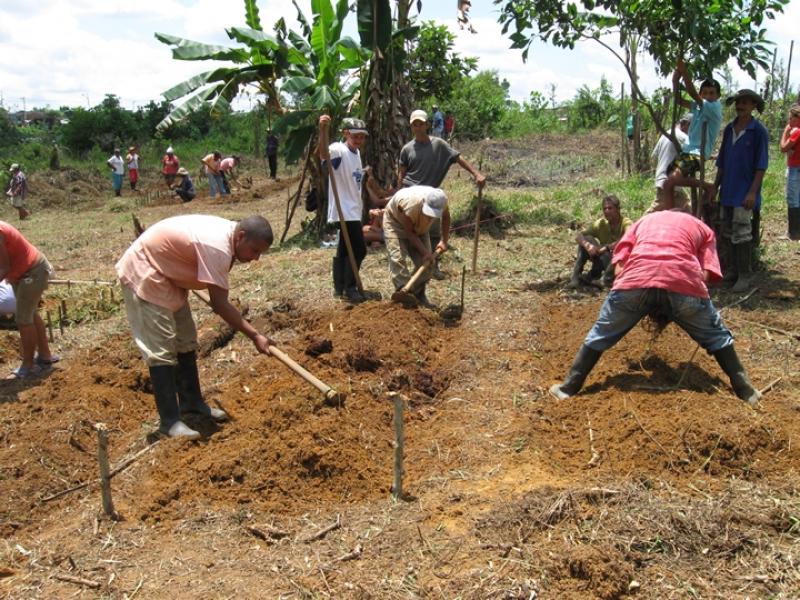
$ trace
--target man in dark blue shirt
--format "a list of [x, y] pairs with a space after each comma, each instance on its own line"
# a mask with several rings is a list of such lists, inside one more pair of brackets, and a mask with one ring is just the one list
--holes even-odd
[[728, 250], [729, 258], [723, 282], [734, 283], [732, 292], [744, 292], [749, 289], [752, 278], [752, 250], [754, 238], [754, 221], [760, 215], [762, 182], [768, 163], [769, 135], [763, 124], [752, 116], [755, 109], [762, 113], [765, 101], [755, 92], [744, 88], [726, 100], [727, 105], [735, 103], [737, 117], [725, 127], [722, 142], [716, 163], [718, 169], [715, 181], [723, 211], [722, 236]]

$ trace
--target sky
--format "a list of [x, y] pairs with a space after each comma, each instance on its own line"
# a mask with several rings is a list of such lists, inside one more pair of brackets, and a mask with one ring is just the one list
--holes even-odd
[[[244, 26], [244, 4], [238, 0], [30, 0], [22, 1], [0, 0], [0, 87], [0, 104], [9, 111], [47, 107], [98, 105], [106, 94], [116, 94], [127, 109], [160, 99], [160, 94], [171, 86], [209, 68], [209, 63], [172, 60], [170, 48], [156, 40], [153, 32], [162, 32], [205, 43], [235, 45], [223, 31], [230, 26]], [[570, 99], [583, 84], [595, 89], [604, 75], [617, 91], [628, 77], [614, 56], [594, 42], [583, 42], [572, 52], [536, 42], [526, 63], [522, 61], [520, 50], [512, 50], [497, 21], [497, 8], [491, 0], [473, 0], [470, 15], [477, 35], [457, 28], [455, 0], [423, 0], [420, 18], [446, 25], [456, 35], [455, 52], [479, 58], [479, 70], [494, 70], [510, 84], [510, 97], [521, 102], [535, 89], [549, 97], [552, 84], [558, 101]], [[777, 44], [778, 58], [786, 64], [795, 24], [800, 22], [800, 0], [795, 0], [786, 7], [784, 15], [768, 24], [769, 38]], [[296, 26], [296, 12], [290, 0], [259, 0], [258, 5], [264, 30], [270, 31], [277, 18], [285, 17], [290, 29]], [[650, 91], [668, 82], [659, 80], [646, 60], [640, 67], [641, 87]], [[745, 74], [734, 68], [734, 78], [739, 87], [754, 87], [754, 82]], [[793, 88], [800, 77], [800, 46], [793, 59]], [[355, 14], [350, 14], [345, 31], [355, 38]], [[246, 110], [252, 101], [245, 93], [235, 105]], [[310, 0], [297, 0], [306, 14], [310, 16]]]

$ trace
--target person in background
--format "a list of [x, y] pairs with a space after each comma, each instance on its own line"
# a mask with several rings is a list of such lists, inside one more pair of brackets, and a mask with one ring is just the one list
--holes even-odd
[[107, 160], [107, 164], [111, 170], [112, 174], [112, 185], [116, 196], [121, 196], [121, 190], [124, 173], [124, 162], [120, 154], [120, 148], [115, 148], [112, 156]]
[[551, 394], [560, 401], [576, 395], [603, 353], [615, 345], [646, 315], [657, 314], [674, 322], [715, 359], [726, 374], [736, 395], [750, 405], [755, 407], [761, 394], [753, 387], [736, 353], [732, 334], [724, 325], [709, 296], [707, 284], [721, 279], [714, 232], [700, 220], [678, 209], [655, 212], [644, 216], [628, 229], [617, 245], [612, 261], [616, 269], [615, 281], [601, 308], [597, 319], [580, 348], [564, 381], [549, 388]]
[[12, 371], [11, 378], [26, 379], [41, 375], [43, 371], [59, 360], [58, 356], [52, 354], [49, 346], [47, 332], [43, 321], [38, 312], [38, 306], [52, 273], [52, 268], [44, 255], [34, 246], [15, 228], [4, 221], [0, 221], [0, 279], [4, 279], [11, 284], [16, 302], [16, 323], [20, 333], [22, 362], [19, 367]]
[[731, 292], [740, 293], [749, 290], [752, 278], [752, 257], [760, 226], [761, 188], [768, 162], [769, 134], [763, 124], [753, 117], [753, 110], [763, 112], [765, 105], [762, 97], [753, 90], [743, 89], [726, 99], [726, 105], [735, 104], [736, 118], [724, 128], [722, 141], [716, 162], [717, 172], [714, 185], [718, 192], [723, 212], [721, 237], [727, 247], [729, 260], [725, 270], [724, 283], [733, 285]]
[[220, 170], [220, 164], [222, 160], [221, 152], [215, 151], [206, 155], [201, 161], [204, 170], [208, 178], [210, 198], [214, 199], [218, 192], [221, 196], [228, 195], [226, 191]]
[[15, 163], [10, 166], [11, 179], [7, 194], [13, 206], [17, 209], [20, 221], [26, 219], [30, 214], [25, 205], [28, 191], [27, 179], [19, 164]]
[[442, 138], [444, 134], [444, 118], [442, 113], [437, 105], [433, 105], [432, 108], [433, 112], [432, 121], [432, 125], [431, 134], [433, 137]]
[[[655, 177], [656, 197], [647, 213], [663, 210], [667, 207], [664, 191], [664, 184], [678, 155], [675, 145], [668, 136], [662, 134], [654, 147], [651, 156], [656, 160]], [[692, 113], [686, 113], [681, 118], [677, 127], [673, 130], [676, 140], [682, 147], [688, 139], [687, 133], [693, 117]], [[681, 208], [688, 205], [689, 200], [682, 188], [674, 188], [674, 207]]]
[[128, 148], [128, 153], [126, 156], [126, 160], [128, 171], [130, 185], [131, 191], [136, 191], [136, 186], [138, 181], [139, 157], [136, 146], [132, 146]]
[[[362, 186], [364, 175], [360, 152], [368, 134], [365, 123], [361, 119], [351, 118], [344, 119], [342, 126], [344, 141], [329, 143], [330, 116], [324, 114], [319, 117], [319, 156], [322, 162], [327, 164], [329, 177], [335, 181], [341, 207], [341, 216], [337, 209], [333, 187], [329, 183], [328, 198], [328, 223], [340, 225], [343, 220], [351, 243], [357, 270], [361, 264], [366, 254], [366, 245], [364, 239], [361, 219], [363, 210], [362, 193]], [[344, 233], [340, 233], [337, 253], [332, 262], [334, 295], [353, 303], [363, 302], [366, 298], [360, 292], [347, 251]]]
[[269, 178], [276, 181], [279, 140], [273, 132], [271, 128], [267, 128], [267, 133], [265, 147], [265, 156], [268, 162], [269, 168]]
[[170, 145], [166, 150], [164, 157], [162, 159], [162, 173], [167, 187], [171, 189], [176, 177], [177, 172], [180, 167], [180, 161], [177, 155], [176, 156], [173, 149]]
[[165, 219], [149, 227], [125, 252], [115, 267], [120, 280], [127, 315], [134, 339], [148, 367], [160, 423], [159, 431], [167, 436], [187, 440], [197, 440], [201, 435], [182, 421], [183, 414], [196, 413], [216, 421], [225, 421], [229, 417], [223, 410], [208, 406], [202, 395], [197, 364], [197, 332], [188, 301], [188, 290], [208, 289], [211, 308], [235, 330], [247, 335], [259, 353], [269, 354], [270, 339], [258, 332], [229, 301], [229, 272], [236, 261], [247, 262], [257, 260], [273, 243], [272, 230], [267, 220], [257, 214], [236, 222], [210, 215], [182, 215]]
[[782, 133], [780, 144], [780, 150], [787, 155], [787, 170], [785, 191], [787, 203], [788, 231], [787, 235], [790, 240], [800, 240], [800, 142], [800, 105], [796, 104], [790, 108], [787, 123]]
[[[399, 187], [407, 187], [418, 185], [424, 185], [439, 189], [452, 164], [456, 163], [473, 176], [477, 188], [483, 188], [487, 179], [443, 139], [432, 137], [428, 134], [428, 117], [424, 110], [414, 110], [411, 114], [409, 120], [414, 139], [407, 143], [401, 150], [399, 161], [397, 178]], [[432, 246], [436, 247], [443, 236], [441, 221], [436, 218], [429, 231]], [[442, 280], [447, 276], [440, 270], [438, 256], [433, 273], [433, 279]]]
[[189, 202], [196, 197], [196, 191], [192, 180], [188, 172], [185, 168], [182, 167], [177, 170], [177, 175], [180, 179], [179, 185], [174, 188], [174, 193], [181, 198], [184, 203]]
[[234, 169], [238, 167], [241, 162], [240, 156], [233, 155], [230, 157], [225, 158], [220, 161], [219, 171], [223, 182], [225, 191], [229, 194], [231, 193], [231, 189], [229, 179], [233, 181], [238, 181]]
[[451, 112], [447, 112], [445, 117], [444, 124], [444, 139], [449, 141], [454, 133], [455, 123], [455, 119]]
[[[603, 277], [602, 281], [603, 287], [609, 287], [613, 284], [614, 276], [613, 268], [611, 264], [614, 248], [627, 229], [632, 223], [630, 219], [622, 217], [619, 199], [614, 195], [609, 195], [604, 198], [602, 203], [603, 217], [597, 220], [588, 228], [576, 234], [578, 251], [572, 274], [566, 288], [573, 289], [578, 287], [581, 282], [591, 284], [593, 280]], [[592, 267], [588, 276], [581, 275], [586, 261], [591, 261]]]

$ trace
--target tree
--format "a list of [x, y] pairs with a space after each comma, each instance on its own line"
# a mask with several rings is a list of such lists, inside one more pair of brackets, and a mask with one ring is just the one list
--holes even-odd
[[451, 95], [454, 85], [461, 79], [477, 69], [477, 59], [473, 57], [462, 57], [452, 50], [456, 38], [445, 25], [437, 25], [431, 21], [427, 21], [422, 24], [408, 57], [407, 70], [409, 83], [413, 91], [416, 104], [421, 105], [432, 97], [441, 102], [446, 101]]
[[449, 103], [453, 111], [458, 117], [457, 125], [459, 138], [480, 139], [496, 133], [496, 128], [508, 106], [509, 84], [505, 79], [501, 82], [496, 71], [483, 71], [472, 77], [467, 77], [460, 80], [455, 87]]
[[[579, 40], [592, 40], [606, 48], [623, 64], [631, 80], [632, 94], [647, 109], [660, 133], [667, 133], [664, 123], [657, 117], [655, 108], [639, 89], [637, 75], [625, 55], [612, 45], [611, 38], [618, 36], [620, 48], [625, 48], [632, 35], [638, 38], [638, 51], [648, 53], [660, 74], [667, 77], [680, 58], [685, 58], [693, 73], [709, 75], [733, 56], [740, 67], [754, 77], [757, 67], [769, 68], [770, 55], [764, 22], [782, 12], [789, 0], [710, 0], [706, 2], [679, 0], [668, 2], [643, 2], [639, 0], [577, 0], [565, 2], [558, 0], [493, 0], [501, 9], [499, 20], [512, 42], [512, 47], [522, 49], [525, 60], [533, 40], [537, 38], [560, 47], [573, 48]], [[673, 127], [678, 117], [678, 106], [674, 98], [672, 114]]]

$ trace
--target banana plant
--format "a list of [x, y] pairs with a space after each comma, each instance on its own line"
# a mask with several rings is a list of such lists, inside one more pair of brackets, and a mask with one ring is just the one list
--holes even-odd
[[207, 44], [162, 33], [154, 33], [156, 39], [172, 47], [172, 57], [177, 60], [202, 61], [224, 61], [234, 66], [223, 66], [197, 74], [165, 91], [162, 95], [170, 103], [181, 101], [157, 126], [159, 130], [164, 130], [201, 106], [209, 104], [214, 111], [230, 110], [230, 103], [246, 85], [254, 85], [267, 98], [266, 103], [273, 111], [282, 112], [277, 82], [292, 66], [308, 62], [307, 57], [293, 47], [285, 44], [282, 40], [263, 31], [257, 6], [255, 0], [244, 0], [246, 17], [246, 27], [234, 27], [226, 30], [228, 37], [241, 45], [231, 47]]

